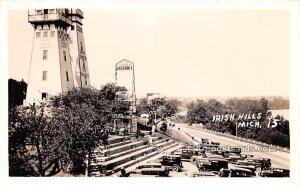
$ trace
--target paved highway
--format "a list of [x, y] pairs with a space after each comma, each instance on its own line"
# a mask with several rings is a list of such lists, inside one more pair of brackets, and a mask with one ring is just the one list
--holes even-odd
[[[203, 138], [207, 138], [211, 141], [220, 142], [222, 146], [228, 146], [226, 145], [235, 146], [242, 146], [246, 147], [249, 146], [253, 146], [256, 148], [261, 147], [258, 145], [237, 140], [212, 133], [200, 130], [193, 129], [189, 128], [186, 124], [176, 124], [175, 129], [177, 129], [179, 125], [181, 131], [182, 131], [189, 134], [189, 135], [194, 136], [195, 139], [200, 141], [202, 137]], [[272, 167], [274, 167], [290, 169], [290, 154], [287, 152], [280, 151], [276, 150], [278, 151], [268, 152], [247, 152], [247, 155], [248, 154], [252, 154], [256, 156], [254, 157], [260, 157], [269, 158], [271, 159]], [[242, 153], [246, 153], [246, 152], [242, 152]]]

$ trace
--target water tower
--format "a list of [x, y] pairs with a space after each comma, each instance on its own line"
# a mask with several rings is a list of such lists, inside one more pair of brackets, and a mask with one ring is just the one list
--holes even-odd
[[87, 66], [85, 50], [82, 29], [83, 12], [78, 9], [34, 9], [28, 11], [28, 21], [33, 26], [34, 30], [30, 68], [27, 92], [25, 104], [38, 103], [49, 98], [51, 96], [66, 92], [75, 87], [89, 87], [90, 84]]

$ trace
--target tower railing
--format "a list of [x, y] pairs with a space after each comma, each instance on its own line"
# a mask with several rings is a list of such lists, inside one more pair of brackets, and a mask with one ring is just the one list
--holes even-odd
[[28, 14], [28, 21], [33, 23], [35, 22], [39, 22], [52, 21], [59, 20], [63, 21], [68, 24], [71, 25], [72, 25], [72, 20], [63, 15], [64, 14], [58, 13], [51, 13], [47, 14]]

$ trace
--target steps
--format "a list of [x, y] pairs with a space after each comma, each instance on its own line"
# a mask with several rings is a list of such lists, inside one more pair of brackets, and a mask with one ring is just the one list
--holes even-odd
[[151, 146], [148, 145], [148, 138], [150, 135], [146, 133], [143, 139], [137, 139], [132, 136], [121, 137], [117, 138], [110, 138], [108, 149], [102, 151], [101, 148], [96, 148], [94, 152], [91, 156], [90, 172], [90, 176], [98, 177], [103, 176], [108, 176], [119, 171], [122, 167], [127, 168], [138, 163], [155, 156], [162, 152], [177, 146], [179, 145], [172, 139], [165, 135], [159, 134], [161, 133], [156, 133], [151, 136], [153, 141], [153, 145]]

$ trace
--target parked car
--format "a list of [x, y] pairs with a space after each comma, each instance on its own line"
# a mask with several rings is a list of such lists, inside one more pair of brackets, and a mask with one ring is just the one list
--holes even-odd
[[201, 138], [202, 144], [209, 144], [209, 140], [205, 138]]
[[177, 150], [172, 154], [176, 155], [181, 156], [181, 159], [186, 159], [190, 160], [192, 156], [196, 156], [201, 155], [201, 154], [200, 150], [196, 149], [179, 149]]
[[256, 173], [256, 167], [252, 165], [233, 165], [232, 167], [238, 168], [242, 168], [250, 170], [254, 173]]
[[168, 177], [169, 173], [169, 171], [164, 168], [143, 168], [142, 170], [141, 168], [140, 174], [143, 175], [149, 175], [161, 177]]
[[208, 153], [219, 153], [220, 149], [220, 145], [208, 143], [203, 143], [205, 144], [200, 144], [199, 148], [201, 152]]
[[255, 167], [257, 171], [261, 171], [263, 169], [267, 169], [271, 167], [271, 159], [267, 158], [247, 158], [243, 160], [238, 160], [236, 164], [239, 165], [243, 165], [247, 166], [251, 165], [255, 166]]
[[152, 162], [159, 162], [161, 165], [166, 167], [166, 169], [178, 172], [179, 171], [181, 171], [183, 167], [181, 160], [181, 157], [177, 155], [165, 155], [160, 158]]
[[191, 177], [216, 177], [217, 175], [211, 172], [201, 171], [203, 172], [195, 172], [185, 173], [186, 176]]
[[201, 163], [201, 160], [214, 159], [212, 158], [223, 159], [225, 158], [221, 155], [209, 154], [201, 153], [197, 156], [192, 156], [190, 160], [192, 163], [196, 163], [200, 161]]
[[241, 153], [241, 147], [230, 146], [229, 148], [223, 148], [222, 155], [225, 156], [230, 153], [236, 153], [234, 154], [240, 155]]
[[199, 171], [210, 171], [216, 174], [218, 174], [220, 170], [220, 169], [224, 168], [228, 168], [228, 161], [224, 159], [212, 158], [213, 159], [203, 160], [201, 162], [197, 163], [197, 167]]
[[240, 161], [240, 156], [235, 153], [226, 153], [226, 155], [224, 155], [224, 158], [228, 160], [230, 162], [228, 163], [236, 164], [239, 159]]
[[[169, 172], [169, 170], [165, 168], [165, 167], [160, 164], [162, 163], [153, 162], [150, 162], [142, 164], [138, 166], [137, 166], [135, 170], [131, 171], [131, 173], [136, 174], [143, 174], [146, 168], [147, 173], [149, 174], [150, 172], [154, 174], [155, 175], [164, 176], [168, 176]], [[153, 169], [153, 171], [152, 171], [148, 169]]]
[[271, 169], [263, 170], [259, 173], [259, 176], [264, 177], [289, 177], [290, 175], [290, 170], [281, 168], [269, 168]]
[[240, 155], [240, 160], [243, 160], [247, 158], [252, 158], [255, 156], [251, 154], [240, 154], [239, 157]]
[[235, 167], [231, 167], [230, 170], [229, 178], [230, 177], [256, 177], [256, 174], [252, 172], [252, 171], [248, 169]]

